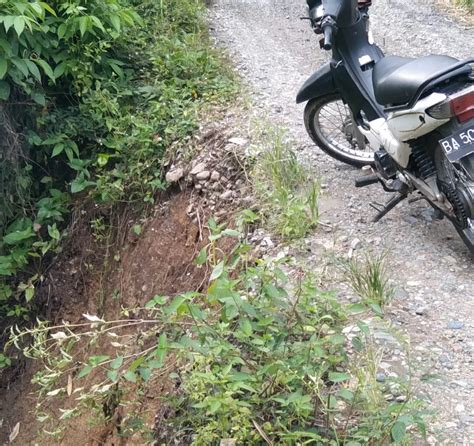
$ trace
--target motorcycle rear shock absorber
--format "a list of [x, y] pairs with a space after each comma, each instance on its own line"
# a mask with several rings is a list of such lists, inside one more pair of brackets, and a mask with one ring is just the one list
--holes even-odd
[[412, 150], [413, 159], [420, 173], [420, 177], [424, 180], [436, 175], [436, 167], [434, 162], [432, 158], [429, 153], [427, 153], [423, 139], [419, 139], [410, 141], [410, 145]]

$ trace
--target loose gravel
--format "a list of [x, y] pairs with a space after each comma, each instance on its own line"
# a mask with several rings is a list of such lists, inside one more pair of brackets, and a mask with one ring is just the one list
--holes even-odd
[[[341, 255], [359, 251], [389, 252], [390, 271], [397, 288], [388, 316], [393, 326], [406, 333], [411, 341], [410, 359], [414, 365], [416, 392], [428, 400], [429, 407], [438, 413], [430, 428], [429, 444], [474, 445], [474, 294], [473, 261], [449, 222], [433, 220], [431, 211], [422, 203], [402, 203], [378, 224], [369, 223], [374, 211], [368, 205], [370, 201], [384, 202], [388, 196], [377, 186], [355, 190], [354, 181], [361, 172], [333, 160], [317, 149], [306, 134], [302, 120], [303, 106], [295, 105], [295, 97], [299, 87], [314, 70], [328, 59], [328, 55], [319, 50], [318, 40], [305, 21], [298, 20], [306, 13], [304, 0], [214, 0], [210, 10], [211, 29], [218, 45], [225, 47], [252, 91], [256, 115], [265, 115], [275, 124], [286, 128], [295, 145], [295, 149], [321, 179], [324, 193], [321, 204], [324, 227], [305, 240], [305, 249], [293, 252], [303, 260], [325, 272], [325, 283], [345, 293], [348, 288], [338, 282], [339, 276], [326, 267], [335, 253]], [[468, 29], [438, 8], [432, 0], [375, 0], [371, 13], [372, 28], [376, 41], [388, 55], [417, 56], [429, 54], [446, 54], [460, 58], [474, 56], [474, 29]], [[406, 370], [407, 355], [393, 345], [388, 351], [379, 378]], [[381, 333], [380, 338], [389, 344], [394, 339]]]

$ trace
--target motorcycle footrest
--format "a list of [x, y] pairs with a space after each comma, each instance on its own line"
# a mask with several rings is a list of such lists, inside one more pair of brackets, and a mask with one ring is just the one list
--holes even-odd
[[373, 174], [374, 175], [368, 175], [361, 177], [357, 178], [355, 181], [355, 187], [360, 188], [375, 184], [379, 182], [379, 178], [377, 175]]

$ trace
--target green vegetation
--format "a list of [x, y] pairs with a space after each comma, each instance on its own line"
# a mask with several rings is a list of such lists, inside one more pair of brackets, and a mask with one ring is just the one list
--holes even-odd
[[262, 214], [265, 224], [276, 234], [287, 240], [298, 239], [306, 235], [317, 226], [319, 218], [318, 202], [319, 196], [319, 184], [312, 173], [299, 162], [289, 143], [284, 140], [284, 132], [268, 127], [265, 131], [261, 131], [258, 137], [261, 143], [259, 157], [252, 176], [262, 209]]
[[[210, 282], [204, 293], [191, 292], [172, 297], [155, 296], [141, 309], [125, 309], [122, 320], [108, 321], [88, 314], [85, 324], [53, 326], [41, 323], [36, 328], [13, 334], [12, 341], [29, 356], [44, 361], [34, 380], [39, 386], [38, 418], [44, 423], [44, 430], [61, 437], [61, 428], [86, 410], [96, 422], [108, 422], [114, 413], [104, 410], [105, 402], [114, 401], [114, 407], [122, 407], [121, 433], [124, 437], [140, 434], [143, 442], [150, 440], [150, 432], [135, 411], [140, 397], [159, 382], [171, 382], [175, 391], [162, 396], [160, 410], [173, 415], [155, 427], [158, 444], [219, 445], [221, 440], [230, 439], [240, 445], [363, 445], [408, 444], [417, 430], [423, 434], [425, 430], [419, 403], [411, 401], [410, 387], [396, 380], [378, 383], [376, 379], [380, 358], [374, 345], [368, 324], [358, 321], [358, 335], [350, 338], [342, 333], [350, 315], [350, 308], [339, 303], [333, 294], [318, 290], [310, 274], [289, 264], [287, 259], [255, 260], [243, 234], [210, 220], [210, 244], [197, 256], [196, 263], [210, 266]], [[219, 255], [218, 240], [229, 237], [239, 240], [227, 256]], [[403, 395], [399, 401], [386, 402], [387, 393]], [[66, 395], [74, 391], [75, 399], [72, 408]], [[58, 408], [61, 415], [60, 423], [50, 408]], [[89, 355], [79, 360], [85, 344]], [[354, 351], [349, 357], [349, 345]]]
[[142, 206], [152, 202], [157, 191], [165, 187], [162, 177], [162, 162], [167, 149], [185, 144], [197, 125], [197, 112], [204, 103], [226, 97], [234, 89], [231, 76], [223, 70], [221, 61], [210, 48], [201, 15], [202, 1], [188, 0], [139, 1], [135, 0], [83, 0], [42, 2], [25, 0], [0, 1], [0, 134], [2, 138], [0, 160], [0, 277], [0, 318], [26, 318], [34, 301], [35, 287], [49, 258], [59, 247], [70, 212], [79, 194], [81, 198], [86, 194], [106, 211], [119, 203]]
[[[413, 436], [426, 434], [420, 404], [412, 400], [410, 383], [388, 378], [384, 384], [376, 381], [380, 357], [367, 323], [353, 317], [360, 307], [340, 304], [333, 293], [318, 290], [313, 276], [286, 259], [257, 258], [243, 227], [260, 219], [286, 241], [301, 238], [318, 225], [318, 184], [299, 162], [281, 133], [267, 130], [260, 139], [265, 142], [252, 176], [262, 207], [261, 213], [243, 210], [239, 231], [211, 219], [208, 223], [209, 242], [194, 261], [210, 274], [200, 290], [171, 296], [153, 296], [143, 308], [123, 308], [115, 320], [85, 313], [83, 323], [53, 325], [46, 321], [13, 325], [29, 315], [45, 264], [61, 249], [71, 210], [86, 199], [102, 210], [90, 223], [98, 244], [109, 242], [110, 215], [120, 204], [134, 208], [152, 204], [157, 191], [164, 188], [162, 165], [169, 152], [186, 146], [197, 125], [197, 113], [205, 104], [229, 97], [236, 87], [209, 44], [201, 18], [202, 3], [197, 0], [82, 0], [41, 2], [4, 0], [0, 5], [0, 98], [4, 150], [1, 167], [0, 262], [0, 317], [10, 325], [10, 344], [35, 361], [33, 381], [37, 390], [36, 414], [47, 443], [62, 443], [63, 435], [82, 416], [96, 426], [114, 426], [115, 434], [134, 443], [213, 445], [228, 444], [263, 445], [361, 445], [409, 444]], [[363, 299], [382, 306], [389, 294], [382, 262], [369, 260], [367, 268], [353, 262], [351, 283]], [[151, 420], [145, 419], [142, 409], [160, 382], [166, 390], [152, 401]], [[357, 326], [357, 334], [349, 336], [344, 329], [349, 322]], [[10, 366], [10, 359], [0, 353], [0, 368]], [[232, 239], [234, 247], [222, 251], [220, 242]], [[154, 427], [157, 409], [168, 413]], [[138, 223], [131, 229], [137, 237], [143, 230]]]
[[457, 0], [457, 3], [461, 5], [462, 6], [466, 7], [472, 12], [474, 12], [474, 0]]
[[395, 291], [389, 282], [386, 261], [386, 257], [384, 254], [376, 255], [369, 252], [365, 256], [363, 260], [354, 257], [347, 261], [342, 261], [342, 267], [347, 281], [351, 286], [354, 291], [364, 302], [372, 307], [376, 312], [381, 313], [381, 309], [390, 302]]

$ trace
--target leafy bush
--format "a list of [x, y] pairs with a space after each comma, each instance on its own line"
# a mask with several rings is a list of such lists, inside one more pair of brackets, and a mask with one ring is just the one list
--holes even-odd
[[[107, 422], [114, 413], [104, 412], [105, 402], [114, 398], [116, 407], [126, 408], [122, 426], [135, 417], [138, 393], [147, 394], [146, 387], [173, 380], [175, 392], [161, 398], [161, 411], [169, 415], [155, 429], [158, 444], [220, 445], [222, 440], [248, 445], [361, 445], [408, 444], [411, 434], [418, 429], [423, 435], [425, 429], [418, 402], [411, 401], [409, 385], [387, 379], [386, 383], [376, 382], [380, 359], [375, 351], [368, 325], [361, 321], [357, 323], [358, 334], [349, 339], [343, 332], [352, 308], [339, 303], [333, 294], [319, 290], [309, 274], [288, 264], [286, 259], [252, 260], [251, 247], [244, 242], [238, 242], [228, 257], [216, 256], [218, 240], [225, 237], [241, 237], [239, 233], [210, 221], [211, 243], [199, 253], [196, 263], [211, 266], [210, 284], [204, 293], [191, 292], [169, 297], [157, 295], [146, 304], [146, 308], [125, 310], [126, 318], [109, 322], [96, 316], [84, 315], [89, 320], [83, 324], [50, 327], [45, 322], [32, 329], [14, 333], [12, 340], [20, 349], [30, 337], [35, 341], [23, 348], [26, 354], [44, 362], [34, 377], [40, 392], [38, 411], [47, 431], [63, 426], [67, 420], [92, 409], [94, 419]], [[141, 421], [128, 433], [150, 433]], [[61, 400], [61, 395], [70, 395], [73, 388], [76, 396], [74, 407], [69, 407], [70, 399]], [[62, 414], [60, 423], [50, 409], [57, 407]], [[349, 355], [347, 347], [351, 344], [355, 351]], [[403, 396], [399, 401], [394, 401], [394, 394]], [[81, 355], [87, 349], [89, 357]], [[388, 393], [393, 401], [387, 402]]]
[[[17, 317], [26, 314], [24, 304], [32, 299], [41, 258], [58, 247], [68, 213], [74, 201], [74, 194], [87, 193], [104, 207], [118, 203], [151, 203], [157, 190], [164, 188], [161, 170], [163, 155], [174, 144], [184, 144], [196, 127], [197, 112], [203, 103], [223, 97], [233, 90], [232, 80], [222, 69], [221, 61], [209, 47], [201, 16], [201, 1], [187, 0], [140, 1], [136, 0], [83, 0], [42, 2], [23, 0], [7, 0], [0, 3], [0, 117], [3, 117], [0, 135], [6, 134], [0, 169], [0, 274], [4, 279], [0, 287], [0, 317], [6, 315]], [[18, 275], [22, 270], [26, 273], [22, 283]]]

